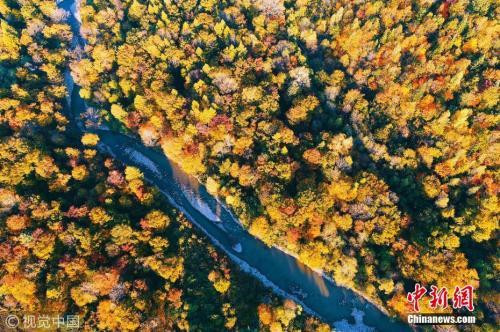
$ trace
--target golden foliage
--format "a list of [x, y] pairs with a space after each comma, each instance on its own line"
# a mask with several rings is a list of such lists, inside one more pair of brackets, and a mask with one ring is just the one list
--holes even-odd
[[97, 310], [97, 316], [99, 320], [98, 325], [99, 328], [105, 330], [103, 329], [115, 330], [119, 329], [123, 331], [135, 331], [139, 326], [139, 319], [136, 314], [125, 308], [122, 305], [113, 303], [113, 302], [108, 300], [100, 301]]
[[87, 146], [94, 146], [99, 142], [99, 138], [98, 135], [89, 133], [87, 133], [83, 135], [81, 139], [82, 144], [83, 144]]

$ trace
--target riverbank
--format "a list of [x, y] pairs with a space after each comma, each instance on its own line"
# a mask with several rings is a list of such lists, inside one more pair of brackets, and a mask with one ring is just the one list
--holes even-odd
[[[149, 181], [162, 191], [169, 201], [177, 208], [195, 225], [245, 271], [253, 275], [279, 295], [290, 298], [303, 306], [305, 310], [333, 326], [340, 324], [345, 327], [352, 318], [354, 313], [359, 316], [359, 311], [364, 313], [364, 327], [358, 326], [359, 330], [368, 331], [373, 327], [380, 331], [403, 331], [410, 330], [408, 326], [389, 318], [375, 306], [358, 296], [350, 290], [339, 286], [328, 279], [300, 263], [297, 259], [273, 247], [269, 247], [237, 225], [226, 210], [222, 210], [221, 215], [222, 225], [215, 223], [204, 216], [196, 209], [191, 206], [183, 193], [180, 185], [174, 180], [172, 168], [167, 158], [159, 151], [145, 147], [130, 137], [110, 132], [100, 131], [101, 143], [106, 147], [106, 151], [125, 164], [138, 167]], [[237, 238], [243, 246], [242, 252], [235, 251], [232, 247], [232, 238]], [[302, 299], [294, 295], [292, 285], [299, 285], [302, 291], [306, 296]], [[136, 156], [131, 159], [130, 148], [142, 154], [141, 159]], [[348, 329], [338, 329], [342, 331], [352, 331], [353, 325]], [[203, 190], [200, 198], [206, 200]], [[319, 287], [318, 280], [322, 283], [324, 287]]]
[[[321, 269], [315, 269], [311, 268], [312, 271], [338, 286], [351, 290], [389, 317], [392, 316], [382, 304], [375, 301], [363, 292], [348, 285], [339, 283], [332, 278], [327, 272]], [[187, 197], [192, 191], [189, 193], [184, 192], [192, 206], [202, 213], [209, 219], [214, 222], [220, 222], [220, 217], [215, 220], [214, 215], [216, 215], [213, 211], [210, 206], [206, 205], [209, 210], [208, 214], [198, 207], [194, 206], [193, 201], [196, 199], [191, 199]], [[230, 208], [223, 202], [222, 202], [218, 196], [212, 196], [218, 204], [230, 214], [234, 222], [244, 228], [244, 226]], [[300, 262], [298, 254], [276, 245], [270, 247], [272, 247], [294, 258]], [[201, 186], [205, 186], [199, 177], [185, 174], [185, 176], [190, 178], [195, 181]], [[164, 153], [159, 147], [151, 147], [159, 153]], [[130, 137], [128, 138], [139, 140], [139, 138], [128, 134], [122, 134]], [[171, 163], [177, 165], [177, 169], [181, 166], [171, 160]], [[166, 155], [167, 159], [168, 155]], [[197, 197], [198, 201], [199, 197]]]
[[[221, 249], [242, 269], [257, 278], [277, 294], [292, 299], [298, 303], [309, 313], [319, 317], [326, 322], [342, 331], [350, 331], [354, 328], [365, 331], [379, 330], [384, 331], [402, 331], [409, 330], [408, 326], [390, 318], [376, 305], [366, 301], [352, 290], [338, 286], [322, 272], [314, 271], [307, 267], [302, 267], [300, 261], [294, 256], [288, 254], [279, 248], [269, 247], [248, 233], [241, 225], [230, 209], [220, 202], [222, 207], [220, 216], [222, 227], [209, 218], [193, 206], [182, 187], [175, 177], [172, 162], [158, 149], [145, 147], [136, 137], [111, 131], [97, 130], [90, 130], [78, 125], [77, 115], [84, 111], [86, 107], [78, 92], [78, 87], [71, 86], [72, 95], [69, 113], [71, 122], [76, 124], [76, 130], [97, 132], [101, 138], [100, 149], [125, 164], [138, 167], [144, 174], [146, 179], [162, 192], [172, 205], [184, 213], [188, 219], [195, 225], [217, 246]], [[64, 1], [72, 14], [72, 27], [78, 35], [78, 5], [73, 1]], [[202, 189], [200, 199], [205, 202], [219, 199], [208, 194], [200, 180], [196, 179]], [[307, 296], [302, 300], [292, 293], [291, 285], [299, 285]], [[327, 291], [326, 296], [311, 277], [312, 274], [322, 280]], [[236, 239], [242, 244], [243, 252], [236, 252], [232, 247], [233, 243], [232, 239]], [[358, 312], [363, 312], [365, 325], [361, 326]], [[355, 325], [349, 324], [347, 320], [354, 316]], [[349, 303], [342, 303], [347, 298]]]
[[[376, 302], [367, 295], [357, 289], [353, 288], [346, 284], [339, 283], [332, 278], [332, 277], [327, 274], [327, 272], [321, 269], [317, 269], [311, 268], [314, 272], [320, 275], [324, 278], [341, 287], [347, 288], [355, 293], [374, 306], [382, 312], [388, 316], [392, 316], [390, 314], [382, 304]], [[274, 247], [288, 255], [289, 255], [300, 261], [298, 255], [282, 247], [278, 246], [274, 246]]]

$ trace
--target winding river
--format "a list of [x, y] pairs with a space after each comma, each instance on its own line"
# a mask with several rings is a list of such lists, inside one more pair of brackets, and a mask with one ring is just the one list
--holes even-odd
[[[139, 139], [104, 129], [91, 130], [84, 128], [78, 117], [86, 108], [84, 101], [79, 97], [79, 87], [74, 85], [68, 71], [66, 78], [69, 94], [67, 112], [71, 121], [70, 126], [73, 131], [79, 132], [94, 131], [100, 136], [99, 148], [125, 164], [138, 167], [144, 174], [146, 179], [157, 187], [174, 206], [185, 214], [187, 218], [201, 230], [218, 247], [243, 269], [257, 278], [279, 295], [292, 299], [301, 304], [306, 311], [319, 317], [339, 331], [411, 331], [410, 327], [402, 322], [391, 318], [356, 293], [346, 288], [338, 286], [328, 278], [310, 269], [302, 264], [294, 257], [276, 248], [269, 247], [243, 229], [229, 210], [208, 193], [204, 187], [186, 175], [180, 175], [178, 168], [169, 161], [160, 150], [144, 146]], [[80, 23], [75, 17], [75, 0], [66, 0], [59, 3], [60, 7], [71, 13], [68, 19], [74, 34], [74, 46], [84, 42], [79, 35]], [[190, 188], [194, 183], [197, 188]]]

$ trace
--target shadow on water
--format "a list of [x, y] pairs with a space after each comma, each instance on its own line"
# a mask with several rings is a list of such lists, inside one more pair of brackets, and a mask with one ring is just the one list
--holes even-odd
[[328, 288], [327, 288], [324, 280], [320, 275], [309, 268], [304, 264], [297, 260], [297, 265], [296, 263], [297, 268], [301, 271], [307, 276], [309, 280], [315, 284], [320, 292], [323, 296], [327, 297], [329, 296], [329, 292]]

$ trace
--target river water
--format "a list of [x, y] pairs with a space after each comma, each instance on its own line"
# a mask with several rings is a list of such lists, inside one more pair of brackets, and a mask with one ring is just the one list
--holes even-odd
[[[338, 286], [331, 280], [303, 265], [297, 259], [278, 249], [269, 247], [242, 228], [230, 211], [207, 192], [203, 185], [184, 174], [179, 174], [180, 170], [171, 163], [160, 150], [144, 146], [137, 138], [106, 130], [92, 130], [84, 128], [78, 119], [78, 115], [85, 111], [86, 105], [79, 95], [79, 87], [74, 85], [70, 75], [66, 75], [70, 96], [67, 112], [71, 122], [70, 128], [74, 131], [94, 131], [100, 136], [99, 149], [125, 164], [138, 167], [149, 182], [157, 187], [174, 206], [185, 214], [187, 218], [209, 237], [213, 244], [220, 248], [241, 268], [256, 277], [278, 294], [284, 297], [291, 298], [302, 305], [305, 310], [333, 326], [338, 331], [411, 331], [410, 327], [402, 322], [391, 318], [356, 293], [346, 288]], [[74, 46], [81, 45], [83, 41], [79, 35], [80, 24], [74, 15], [75, 11], [74, 0], [67, 0], [59, 3], [60, 7], [72, 13], [68, 19], [74, 34]], [[238, 242], [241, 250], [235, 246]]]

